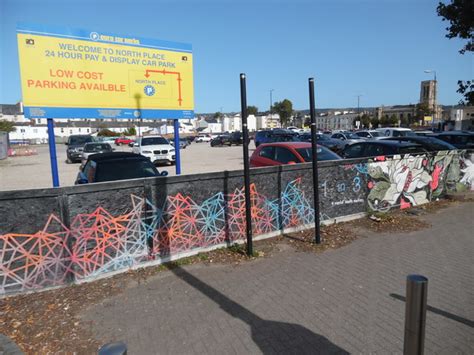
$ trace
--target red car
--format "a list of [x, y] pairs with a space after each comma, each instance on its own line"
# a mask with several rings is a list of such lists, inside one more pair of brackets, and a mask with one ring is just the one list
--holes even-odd
[[126, 137], [120, 137], [115, 139], [115, 145], [119, 146], [120, 145], [129, 145], [129, 144], [134, 142], [134, 140], [130, 138]]
[[[303, 142], [283, 142], [281, 143], [272, 143], [262, 144], [255, 150], [250, 159], [250, 167], [256, 167], [271, 166], [287, 164], [292, 164], [310, 162], [312, 161], [312, 154], [311, 143]], [[323, 146], [319, 145], [317, 147], [317, 153], [318, 161], [333, 160], [340, 160], [341, 158], [335, 153]]]

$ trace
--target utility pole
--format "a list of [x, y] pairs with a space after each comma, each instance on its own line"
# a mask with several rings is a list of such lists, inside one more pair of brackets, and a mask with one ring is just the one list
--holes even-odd
[[274, 90], [275, 89], [271, 89], [269, 90], [270, 96], [270, 120], [273, 121], [272, 112], [273, 101], [272, 100], [272, 93]]

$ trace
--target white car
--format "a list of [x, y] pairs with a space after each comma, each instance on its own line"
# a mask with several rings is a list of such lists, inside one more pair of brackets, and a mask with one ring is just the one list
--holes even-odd
[[170, 144], [168, 140], [161, 136], [144, 136], [146, 137], [141, 137], [134, 143], [132, 151], [134, 153], [142, 155], [150, 159], [154, 164], [161, 163], [168, 163], [174, 166], [175, 162], [175, 148]]
[[209, 142], [211, 141], [211, 137], [209, 135], [205, 135], [201, 134], [202, 135], [198, 135], [195, 140], [197, 143], [202, 142]]
[[415, 131], [414, 133], [411, 129], [405, 128], [395, 127], [388, 127], [384, 128], [379, 128], [375, 129], [383, 136], [388, 137], [411, 136], [416, 136]]

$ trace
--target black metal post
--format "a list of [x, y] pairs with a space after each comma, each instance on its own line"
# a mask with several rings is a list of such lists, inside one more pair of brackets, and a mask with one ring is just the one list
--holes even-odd
[[407, 277], [406, 296], [405, 329], [404, 340], [404, 355], [422, 355], [424, 352], [425, 326], [426, 321], [427, 299], [427, 292], [428, 280], [426, 277], [419, 275], [410, 275]]
[[246, 76], [243, 72], [240, 75], [241, 103], [242, 126], [243, 140], [243, 147], [244, 169], [244, 177], [245, 197], [246, 219], [247, 254], [250, 256], [253, 255], [252, 228], [251, 213], [250, 179], [249, 166], [249, 154], [248, 150], [249, 140], [247, 120], [247, 109], [246, 86]]
[[319, 206], [319, 188], [318, 175], [317, 152], [317, 134], [315, 112], [314, 87], [314, 78], [309, 78], [309, 94], [310, 106], [311, 128], [312, 155], [313, 157], [312, 161], [313, 167], [313, 181], [314, 203], [315, 234], [315, 244], [321, 244], [320, 229]]

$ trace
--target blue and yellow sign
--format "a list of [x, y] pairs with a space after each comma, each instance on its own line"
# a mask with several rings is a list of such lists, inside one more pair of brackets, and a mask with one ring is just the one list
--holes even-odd
[[191, 45], [157, 40], [120, 36], [99, 32], [30, 25], [18, 26], [17, 33], [24, 111], [27, 118], [111, 118], [132, 119], [136, 118], [159, 119], [192, 118], [194, 114], [193, 81], [193, 61]]

